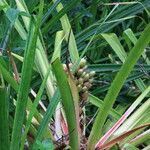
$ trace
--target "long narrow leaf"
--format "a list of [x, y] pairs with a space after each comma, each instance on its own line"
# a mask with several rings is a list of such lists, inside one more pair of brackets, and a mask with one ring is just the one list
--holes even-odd
[[[8, 84], [10, 84], [10, 85], [15, 91], [16, 92], [18, 93], [19, 86], [17, 82], [15, 80], [5, 68], [5, 66], [4, 68], [2, 64], [1, 64], [3, 59], [2, 58], [1, 56], [0, 59], [0, 69], [4, 79], [5, 79]], [[32, 106], [32, 102], [30, 98], [28, 98], [27, 106], [27, 110], [33, 109], [31, 108]], [[40, 115], [36, 109], [36, 111], [35, 116], [38, 121], [40, 121], [42, 119]]]
[[20, 141], [21, 135], [21, 131], [23, 123], [23, 122], [25, 115], [25, 111], [27, 103], [29, 91], [30, 89], [30, 84], [32, 73], [32, 67], [34, 63], [34, 61], [36, 46], [37, 38], [39, 30], [40, 23], [43, 6], [43, 1], [41, 1], [39, 16], [36, 25], [34, 29], [32, 22], [31, 24], [29, 32], [28, 40], [26, 46], [25, 57], [22, 70], [22, 75], [21, 82], [19, 88], [17, 100], [17, 102], [15, 116], [13, 128], [11, 145], [10, 149], [13, 150], [19, 150]]
[[96, 147], [99, 147], [104, 144], [105, 141], [116, 131], [119, 127], [127, 118], [135, 109], [141, 102], [150, 91], [150, 85], [137, 99], [128, 109], [122, 116], [115, 124], [106, 134], [102, 137], [96, 145]]
[[79, 149], [79, 140], [77, 128], [77, 121], [79, 120], [76, 120], [75, 106], [73, 98], [69, 84], [67, 80], [67, 77], [64, 71], [59, 59], [57, 59], [53, 62], [52, 66], [57, 80], [58, 87], [60, 91], [62, 99], [62, 104], [63, 104], [66, 115], [67, 122], [68, 124], [69, 132], [70, 144], [71, 148], [75, 150]]
[[144, 125], [143, 125], [131, 130], [124, 133], [118, 137], [110, 141], [102, 146], [98, 147], [98, 149], [103, 150], [111, 147], [125, 138], [132, 134], [138, 130], [143, 129], [141, 128], [149, 127], [150, 125], [150, 124], [146, 124]]
[[109, 44], [113, 49], [118, 56], [123, 63], [127, 57], [126, 53], [119, 40], [118, 41], [118, 36], [117, 38], [116, 34], [112, 33], [113, 34], [101, 34], [104, 38]]
[[57, 92], [55, 92], [53, 97], [51, 98], [50, 103], [47, 108], [47, 109], [46, 113], [45, 113], [42, 121], [37, 132], [37, 134], [35, 138], [35, 141], [32, 148], [33, 150], [36, 146], [37, 142], [41, 140], [45, 131], [46, 128], [49, 123], [52, 116], [53, 115], [57, 105], [60, 100], [60, 94], [58, 90], [55, 91]]
[[5, 87], [0, 86], [0, 122], [1, 120], [0, 127], [0, 149], [3, 150], [8, 150], [9, 148], [10, 143], [9, 142], [9, 134], [8, 119], [8, 112], [9, 108], [8, 105], [7, 92]]
[[[68, 38], [70, 38], [69, 41], [69, 50], [71, 59], [73, 63], [76, 63], [79, 57], [79, 56], [76, 43], [74, 35], [72, 30], [71, 27], [69, 20], [66, 14], [65, 15], [60, 18], [60, 19], [64, 33], [66, 34], [66, 41], [68, 41]], [[59, 3], [59, 4], [56, 8], [58, 12], [62, 10], [63, 8], [63, 7], [62, 3]], [[70, 37], [69, 37], [69, 33], [71, 29], [71, 32]], [[56, 0], [53, 0], [54, 3]], [[77, 2], [78, 2], [78, 0], [74, 1]]]
[[24, 133], [22, 137], [21, 144], [21, 148], [19, 149], [23, 149], [26, 137], [29, 129], [32, 122], [32, 119], [36, 111], [36, 107], [37, 107], [42, 95], [44, 88], [46, 84], [47, 79], [50, 71], [50, 69], [49, 69], [42, 83], [35, 99], [33, 104], [32, 109], [29, 114], [25, 129]]
[[103, 107], [99, 112], [97, 116], [91, 132], [88, 143], [88, 147], [89, 149], [93, 149], [96, 143], [102, 135], [102, 128], [104, 124], [109, 112], [113, 105], [126, 79], [132, 70], [137, 61], [141, 55], [145, 47], [146, 47], [150, 40], [150, 34], [149, 36], [150, 29], [150, 25], [148, 25], [134, 47], [131, 51], [125, 62], [116, 76], [105, 98]]
[[[89, 102], [98, 107], [98, 108], [102, 108], [103, 106], [103, 101], [98, 98], [97, 97], [92, 95], [93, 94], [89, 94]], [[118, 119], [122, 116], [114, 109], [111, 109], [110, 114], [111, 115], [115, 118]]]

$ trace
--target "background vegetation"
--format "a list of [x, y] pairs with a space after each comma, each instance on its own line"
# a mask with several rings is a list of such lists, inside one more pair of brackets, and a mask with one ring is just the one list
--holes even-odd
[[53, 149], [86, 149], [90, 150], [97, 149], [112, 149], [117, 150], [121, 149], [134, 150], [141, 149], [146, 150], [150, 149], [150, 59], [150, 50], [149, 46], [150, 38], [150, 0], [132, 1], [115, 0], [115, 2], [110, 0], [54, 0], [50, 1], [46, 0], [0, 0], [0, 67], [0, 150], [38, 149], [42, 150]]

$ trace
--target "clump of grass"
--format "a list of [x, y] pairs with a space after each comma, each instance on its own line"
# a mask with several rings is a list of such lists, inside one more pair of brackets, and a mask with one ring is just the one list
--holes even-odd
[[[51, 3], [41, 0], [39, 4], [34, 1], [27, 2], [14, 0], [10, 5], [4, 0], [0, 2], [2, 12], [1, 32], [0, 36], [1, 40], [0, 73], [1, 82], [0, 91], [0, 119], [2, 123], [0, 125], [0, 149], [4, 150], [9, 149], [14, 150], [25, 149], [72, 149], [76, 150], [81, 149], [120, 149], [125, 149], [129, 148], [136, 149], [148, 148], [149, 144], [149, 135], [148, 137], [150, 123], [149, 114], [150, 101], [149, 96], [150, 91], [149, 82], [150, 62], [148, 56], [148, 47], [150, 40], [150, 25], [146, 23], [150, 14], [148, 10], [150, 4], [149, 0], [145, 0], [141, 3], [135, 2], [123, 2], [113, 3], [113, 1], [101, 4], [97, 1], [57, 1], [53, 0]], [[134, 16], [140, 14], [142, 21], [137, 17]]]

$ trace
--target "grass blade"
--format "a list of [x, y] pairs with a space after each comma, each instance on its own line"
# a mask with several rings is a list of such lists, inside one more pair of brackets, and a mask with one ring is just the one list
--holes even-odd
[[[76, 43], [74, 35], [72, 30], [71, 27], [69, 20], [66, 14], [65, 15], [60, 18], [60, 19], [62, 26], [64, 32], [66, 36], [65, 39], [66, 37], [66, 41], [68, 41], [68, 38], [70, 30], [71, 30], [71, 32], [69, 42], [69, 47], [70, 57], [72, 61], [72, 63], [76, 63], [79, 58], [79, 56]], [[62, 10], [63, 8], [63, 6], [60, 2], [59, 4], [56, 8], [58, 12]], [[56, 0], [53, 0], [54, 3]]]
[[126, 79], [132, 70], [137, 61], [141, 55], [145, 47], [146, 47], [150, 40], [150, 34], [149, 36], [150, 29], [150, 25], [148, 25], [146, 29], [144, 31], [140, 38], [129, 54], [125, 62], [116, 76], [104, 100], [104, 104], [102, 109], [99, 112], [97, 116], [91, 132], [88, 143], [88, 149], [93, 149], [96, 143], [102, 135], [102, 128], [108, 115], [108, 114], [114, 103]]
[[103, 37], [109, 44], [118, 56], [122, 62], [125, 62], [125, 60], [127, 57], [126, 53], [119, 40], [117, 36], [115, 36], [117, 35], [113, 33], [111, 34], [101, 34]]
[[[10, 86], [16, 91], [14, 92], [18, 92], [19, 86], [17, 82], [15, 80], [5, 68], [5, 66], [4, 68], [2, 64], [4, 63], [2, 63], [3, 61], [2, 57], [0, 57], [0, 69], [4, 79], [6, 80], [9, 85], [10, 83]], [[32, 106], [32, 102], [30, 98], [28, 98], [27, 106], [27, 110], [29, 111], [33, 108], [31, 108]], [[39, 114], [37, 110], [36, 111], [35, 116], [38, 121], [42, 121], [40, 120], [42, 119], [40, 114]]]
[[67, 77], [64, 71], [60, 61], [61, 60], [57, 59], [53, 62], [52, 66], [57, 80], [57, 83], [60, 91], [62, 100], [62, 104], [63, 104], [66, 115], [67, 122], [68, 124], [69, 132], [70, 144], [71, 148], [75, 150], [79, 149], [79, 140], [77, 128], [77, 122], [76, 117], [75, 106], [73, 98], [69, 84], [67, 80]]
[[36, 97], [33, 104], [32, 109], [29, 114], [25, 129], [24, 133], [22, 137], [21, 144], [21, 148], [19, 149], [23, 149], [26, 137], [29, 130], [30, 126], [32, 122], [32, 119], [36, 111], [36, 107], [37, 107], [41, 98], [43, 91], [45, 87], [48, 76], [50, 72], [50, 69], [49, 69], [43, 81]]
[[148, 139], [150, 139], [150, 129], [149, 129], [145, 131], [144, 132], [137, 136], [129, 142], [131, 143], [131, 144], [135, 146], [142, 144], [142, 143]]
[[53, 56], [51, 60], [52, 62], [57, 58], [61, 58], [61, 49], [62, 43], [64, 39], [65, 35], [64, 37], [64, 32], [62, 31], [58, 31], [56, 34], [55, 43]]
[[39, 13], [39, 17], [36, 24], [35, 28], [33, 27], [33, 23], [31, 22], [30, 30], [29, 31], [28, 40], [26, 46], [25, 56], [23, 65], [22, 70], [22, 75], [21, 82], [19, 88], [17, 100], [17, 102], [15, 116], [13, 128], [11, 145], [10, 149], [13, 150], [19, 150], [20, 141], [21, 135], [21, 131], [25, 114], [26, 105], [27, 105], [28, 96], [30, 88], [30, 84], [32, 73], [32, 67], [34, 63], [34, 61], [36, 46], [37, 38], [39, 30], [40, 23], [43, 6], [43, 1], [41, 1], [40, 9]]
[[[146, 100], [133, 114], [123, 123], [113, 135], [114, 137], [119, 135], [128, 130], [130, 130], [134, 127], [138, 125], [136, 124], [143, 123], [147, 118], [148, 116], [148, 120], [149, 118], [150, 120], [149, 115], [146, 115], [147, 112], [148, 113], [150, 105], [150, 98]], [[144, 118], [145, 114], [146, 116], [146, 119], [144, 119]]]
[[146, 96], [150, 91], [150, 85], [135, 101], [127, 110], [121, 117], [113, 126], [99, 141], [96, 145], [98, 146], [96, 147], [99, 147], [104, 144], [109, 137], [118, 129], [123, 122], [125, 122], [125, 121], [130, 114], [131, 116], [131, 114], [135, 109], [141, 102]]
[[37, 132], [37, 133], [34, 144], [33, 143], [33, 148], [32, 148], [33, 150], [36, 145], [36, 143], [42, 139], [43, 135], [48, 124], [52, 116], [53, 115], [57, 105], [60, 100], [60, 94], [58, 90], [55, 91], [57, 92], [55, 92], [53, 97], [52, 97], [49, 105], [48, 105], [46, 113], [45, 113], [42, 121]]
[[[39, 73], [40, 73], [42, 77], [44, 77], [48, 69], [49, 64], [48, 61], [47, 57], [45, 53], [44, 48], [38, 36], [37, 44], [37, 48], [35, 58], [36, 56], [35, 62], [37, 69], [38, 67]], [[15, 23], [15, 27], [17, 31], [23, 40], [26, 40], [27, 38], [27, 34], [23, 32], [24, 30], [24, 28], [18, 19]], [[51, 72], [50, 75], [47, 81], [47, 92], [49, 97], [51, 97], [54, 93], [54, 89], [51, 81], [53, 80], [53, 77]], [[28, 15], [29, 13], [29, 12], [25, 3], [24, 0], [20, 0], [22, 1], [16, 1], [17, 9], [21, 11], [26, 12]], [[30, 18], [28, 18], [25, 16], [23, 17], [22, 18], [27, 31], [29, 31], [29, 26]], [[1, 3], [0, 4], [7, 4], [8, 6], [8, 8], [4, 10], [4, 12], [8, 10], [7, 9], [10, 7], [6, 2], [6, 1], [1, 2], [0, 0]]]
[[8, 119], [8, 109], [9, 111], [7, 97], [7, 92], [5, 88], [5, 87], [0, 86], [0, 122], [1, 120], [0, 127], [0, 149], [3, 150], [8, 150], [9, 148], [9, 134]]
[[[98, 108], [102, 108], [103, 106], [103, 101], [98, 98], [97, 97], [92, 95], [93, 94], [89, 94], [89, 102], [94, 105], [98, 107]], [[122, 116], [114, 109], [111, 109], [110, 114], [111, 115], [115, 118], [118, 119]]]
[[[93, 70], [99, 73], [106, 72], [113, 72], [111, 71], [115, 72], [119, 71], [122, 65], [120, 64], [92, 64], [94, 65], [89, 65], [88, 68], [89, 70]], [[135, 68], [134, 66], [133, 71], [139, 71], [141, 68], [141, 66], [137, 65], [135, 65]], [[145, 70], [146, 71], [150, 71], [150, 65], [143, 65], [143, 66]]]
[[131, 130], [124, 133], [118, 137], [112, 140], [100, 147], [97, 148], [104, 150], [103, 149], [111, 148], [109, 147], [111, 147], [117, 143], [121, 141], [125, 138], [137, 131], [143, 128], [148, 127], [150, 126], [150, 124], [146, 124], [141, 126], [140, 126]]

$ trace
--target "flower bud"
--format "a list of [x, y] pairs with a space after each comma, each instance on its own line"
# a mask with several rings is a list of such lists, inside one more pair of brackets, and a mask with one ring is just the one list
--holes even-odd
[[79, 93], [81, 91], [82, 87], [80, 84], [77, 86]]
[[86, 91], [81, 95], [83, 96], [81, 96], [83, 101], [86, 101], [88, 99], [88, 95], [89, 95], [88, 91]]
[[85, 85], [82, 89], [82, 92], [86, 92], [88, 89]]
[[95, 71], [91, 71], [89, 74], [90, 77], [93, 77], [95, 75]]
[[80, 68], [82, 68], [86, 65], [86, 61], [83, 57], [80, 62], [80, 66], [79, 64]]
[[79, 83], [77, 79], [75, 79], [75, 84], [78, 85]]
[[83, 72], [81, 75], [81, 77], [84, 77], [86, 74], [86, 72]]
[[69, 68], [70, 68], [74, 65], [72, 63], [69, 63]]
[[78, 81], [79, 84], [83, 84], [83, 78], [79, 78]]
[[77, 72], [77, 76], [78, 74], [79, 76], [83, 74], [84, 70], [83, 69], [79, 69]]
[[85, 86], [89, 89], [92, 85], [90, 82], [85, 82], [84, 85]]
[[85, 81], [89, 80], [89, 76], [90, 77], [88, 73], [84, 75], [86, 76], [82, 77], [84, 78], [84, 82]]
[[83, 68], [83, 70], [86, 70], [88, 66], [86, 64]]
[[92, 83], [93, 83], [93, 78], [89, 79], [89, 82]]
[[66, 64], [62, 64], [63, 66], [64, 71], [67, 71], [67, 68]]

